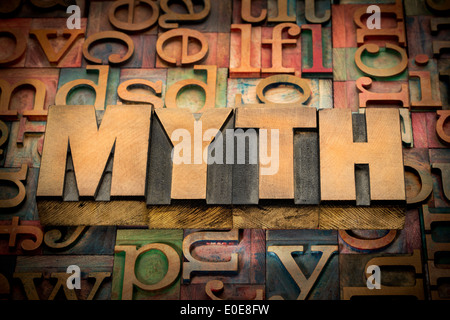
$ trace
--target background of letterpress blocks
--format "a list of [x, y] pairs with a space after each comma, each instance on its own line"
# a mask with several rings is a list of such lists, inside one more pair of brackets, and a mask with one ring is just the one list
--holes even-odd
[[[284, 261], [268, 248], [272, 246], [303, 246], [303, 251], [294, 251], [292, 258], [306, 279], [312, 275], [321, 257], [319, 252], [310, 250], [312, 246], [336, 246], [338, 250], [329, 257], [306, 298], [311, 299], [346, 299], [345, 288], [356, 288], [355, 300], [367, 295], [365, 265], [374, 258], [394, 259], [394, 265], [382, 267], [382, 283], [402, 296], [423, 299], [449, 299], [449, 222], [450, 195], [444, 192], [449, 183], [448, 170], [441, 167], [450, 163], [449, 146], [436, 134], [438, 109], [448, 110], [450, 102], [449, 74], [450, 58], [448, 50], [433, 53], [433, 41], [450, 41], [448, 26], [440, 25], [437, 31], [431, 31], [431, 21], [449, 14], [433, 10], [423, 0], [403, 0], [408, 66], [403, 72], [391, 77], [371, 77], [373, 81], [368, 92], [379, 93], [399, 92], [402, 85], [407, 85], [410, 108], [405, 108], [404, 158], [406, 169], [405, 177], [408, 205], [404, 228], [400, 230], [342, 230], [336, 231], [239, 229], [237, 241], [224, 241], [220, 236], [206, 242], [196, 243], [187, 250], [201, 262], [227, 262], [233, 253], [238, 255], [238, 268], [232, 273], [218, 269], [214, 272], [197, 270], [191, 274], [188, 282], [182, 279], [183, 263], [188, 262], [183, 254], [183, 242], [188, 236], [205, 230], [151, 230], [144, 228], [40, 226], [35, 197], [46, 121], [24, 116], [25, 111], [33, 109], [35, 93], [32, 87], [24, 86], [14, 92], [8, 108], [19, 113], [14, 119], [1, 113], [0, 173], [15, 173], [27, 164], [26, 178], [19, 181], [25, 188], [25, 196], [18, 206], [0, 209], [0, 227], [9, 227], [17, 217], [19, 226], [32, 227], [38, 236], [18, 233], [10, 245], [11, 234], [0, 234], [0, 299], [71, 299], [74, 295], [57, 286], [58, 273], [65, 274], [68, 265], [77, 264], [81, 267], [82, 290], [74, 292], [78, 299], [121, 299], [124, 282], [124, 252], [115, 252], [115, 246], [126, 245], [140, 247], [147, 244], [162, 243], [176, 249], [181, 266], [175, 280], [166, 289], [153, 291], [134, 288], [132, 299], [268, 299], [280, 296], [284, 299], [296, 299], [302, 291], [289, 273]], [[68, 15], [61, 5], [46, 9], [33, 6], [29, 0], [23, 0], [14, 12], [1, 14], [0, 28], [13, 28], [27, 40], [25, 53], [13, 63], [1, 68], [0, 78], [11, 85], [29, 79], [40, 80], [45, 86], [44, 110], [55, 102], [56, 93], [65, 84], [78, 79], [92, 80], [97, 86], [106, 86], [105, 102], [97, 113], [99, 123], [106, 105], [133, 103], [119, 98], [117, 91], [121, 83], [130, 80], [162, 81], [162, 93], [156, 95], [164, 104], [166, 91], [174, 83], [183, 79], [206, 81], [205, 71], [194, 72], [192, 65], [176, 67], [165, 62], [156, 52], [156, 40], [166, 30], [157, 24], [140, 32], [125, 32], [134, 42], [134, 56], [119, 65], [109, 64], [106, 60], [111, 53], [125, 54], [128, 48], [118, 41], [98, 41], [88, 49], [91, 54], [102, 59], [101, 64], [109, 66], [107, 83], [99, 83], [99, 71], [85, 69], [90, 64], [83, 55], [82, 46], [87, 38], [99, 32], [119, 30], [109, 22], [108, 11], [114, 1], [75, 1], [81, 8], [81, 25], [85, 35], [76, 39], [58, 63], [50, 64], [36, 37], [29, 35], [32, 29], [63, 29]], [[295, 48], [287, 46], [283, 49], [283, 67], [293, 67], [308, 83], [313, 93], [305, 106], [317, 108], [351, 108], [353, 112], [362, 112], [356, 81], [366, 75], [355, 64], [357, 26], [353, 21], [353, 12], [370, 4], [394, 4], [389, 0], [342, 0], [337, 5], [325, 0], [315, 0], [316, 18], [326, 17], [326, 10], [330, 10], [331, 17], [320, 23], [308, 21], [304, 0], [287, 0], [288, 13], [302, 29]], [[239, 31], [231, 31], [231, 24], [247, 24], [241, 19], [240, 0], [212, 1], [209, 17], [200, 23], [180, 23], [179, 28], [191, 28], [204, 34], [209, 44], [209, 53], [198, 65], [217, 65], [216, 107], [235, 107], [235, 94], [242, 94], [242, 105], [260, 103], [255, 92], [256, 84], [267, 75], [260, 72], [242, 76], [231, 74], [229, 69], [238, 66], [241, 46]], [[261, 44], [264, 39], [271, 39], [273, 29], [278, 23], [269, 20], [277, 16], [277, 0], [254, 0], [251, 7], [254, 18], [267, 9], [267, 18], [252, 25], [252, 67], [271, 67], [272, 53], [270, 46]], [[167, 264], [161, 252], [147, 252], [138, 258], [135, 274], [142, 283], [158, 283], [166, 274]], [[431, 108], [414, 106], [424, 97], [420, 80], [409, 73], [414, 71], [429, 72], [432, 98], [443, 105]], [[381, 47], [378, 57], [363, 54], [363, 61], [375, 69], [395, 66], [401, 59]], [[67, 104], [94, 104], [97, 98], [95, 90], [86, 86], [75, 88], [67, 97]], [[205, 92], [196, 88], [182, 93], [177, 101], [179, 106], [194, 111], [205, 99]], [[289, 86], [281, 85], [267, 91], [267, 99], [276, 102], [295, 101], [301, 93]], [[312, 67], [314, 60], [313, 42], [321, 40], [323, 67], [332, 68], [332, 72], [307, 74], [304, 70]], [[0, 199], [10, 199], [17, 194], [17, 186], [10, 181], [0, 180]], [[1, 36], [0, 41], [0, 59], [15, 50], [13, 38]], [[423, 267], [400, 267], [395, 260], [412, 257]], [[153, 94], [151, 87], [135, 85], [128, 90], [137, 94]], [[174, 41], [166, 44], [165, 53], [170, 54], [180, 53], [180, 44]], [[383, 101], [367, 105], [400, 108], [402, 104]], [[313, 32], [304, 25], [320, 26], [321, 39], [313, 39]], [[48, 39], [57, 51], [62, 47], [66, 38]], [[425, 65], [418, 65], [414, 58], [425, 53], [430, 61]], [[382, 16], [382, 27], [396, 26], [392, 17]], [[125, 21], [128, 11], [123, 7], [116, 10], [116, 17]], [[104, 276], [92, 297], [95, 280], [90, 273]], [[23, 244], [27, 240], [35, 241], [37, 248], [28, 251]], [[369, 39], [367, 43], [385, 44], [387, 39]], [[173, 4], [172, 10], [185, 13], [183, 5]], [[151, 13], [148, 8], [141, 11], [138, 20]], [[24, 283], [29, 284], [35, 272], [34, 286], [25, 289]], [[450, 123], [448, 119], [442, 127], [449, 135]], [[190, 47], [191, 53], [199, 49], [195, 41]], [[207, 293], [208, 282], [213, 293]], [[395, 44], [395, 38], [387, 40]]]

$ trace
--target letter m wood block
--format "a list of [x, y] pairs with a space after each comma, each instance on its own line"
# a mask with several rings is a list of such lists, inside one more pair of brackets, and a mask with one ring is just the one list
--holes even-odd
[[[126, 105], [108, 106], [98, 128], [94, 106], [65, 106], [57, 105], [49, 108], [48, 123], [44, 145], [37, 192], [40, 217], [44, 224], [62, 225], [143, 224], [145, 220], [145, 186], [151, 113], [151, 105]], [[115, 201], [109, 201], [112, 197]]]
[[[390, 229], [402, 229], [404, 222], [406, 201], [399, 110], [392, 108], [369, 108], [362, 114], [352, 114], [349, 109], [332, 109], [319, 111], [320, 167], [321, 190], [320, 227], [324, 229], [333, 229], [337, 226], [341, 229], [363, 229], [367, 228]], [[339, 207], [334, 205], [339, 200]]]

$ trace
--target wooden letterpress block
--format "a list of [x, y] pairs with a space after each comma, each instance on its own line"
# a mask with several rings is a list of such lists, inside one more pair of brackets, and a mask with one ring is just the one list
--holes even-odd
[[415, 205], [421, 203], [433, 203], [433, 197], [432, 193], [433, 187], [433, 183], [429, 159], [428, 148], [414, 148], [404, 148], [403, 152], [405, 172], [406, 199], [408, 204]]
[[300, 27], [292, 23], [279, 24], [279, 27], [262, 27], [261, 36], [262, 40], [261, 57], [261, 77], [269, 76], [274, 74], [283, 73], [295, 74], [297, 76], [301, 76], [301, 62], [302, 53], [301, 46]]
[[5, 162], [6, 154], [7, 156], [8, 142], [9, 138], [11, 129], [11, 122], [6, 122], [0, 121], [0, 167], [3, 167]]
[[101, 255], [113, 255], [116, 235], [116, 227], [100, 226], [79, 226], [75, 227], [45, 227], [44, 232], [43, 254], [46, 255]]
[[37, 255], [42, 253], [43, 230], [39, 222], [40, 221], [20, 221], [18, 217], [14, 217], [10, 220], [4, 220], [0, 221], [0, 255]]
[[[406, 17], [408, 48], [409, 57], [414, 57], [419, 54], [424, 54], [429, 57], [433, 57], [433, 43], [448, 40], [449, 32], [448, 30], [437, 30], [437, 32], [433, 32], [431, 28], [431, 23], [434, 17], [429, 15], [420, 15], [416, 16], [410, 16]], [[449, 59], [450, 55], [443, 50], [438, 54], [439, 58]]]
[[[362, 64], [360, 66], [367, 71], [369, 67], [371, 71], [378, 73], [383, 70], [392, 70], [392, 68], [401, 70], [401, 72], [395, 75], [389, 76], [379, 76], [370, 72], [366, 72], [360, 69], [355, 62], [357, 50], [361, 50], [362, 47], [358, 48], [333, 48], [333, 80], [338, 81], [356, 80], [361, 77], [367, 76], [371, 77], [374, 81], [400, 81], [408, 79], [406, 51], [399, 47], [397, 52], [380, 46], [379, 52], [375, 54], [371, 54], [364, 50], [361, 55]], [[398, 55], [402, 52], [403, 56]]]
[[[333, 104], [332, 87], [332, 79], [316, 79], [302, 79], [311, 93], [308, 99], [297, 105], [299, 105], [316, 108], [318, 110], [332, 108]], [[252, 78], [250, 79], [228, 79], [227, 106], [230, 107], [236, 107], [235, 101], [239, 93], [241, 95], [242, 105], [261, 103], [256, 94], [256, 87], [261, 80], [261, 79]], [[266, 99], [271, 103], [281, 104], [285, 103], [289, 104], [296, 103], [300, 100], [305, 100], [306, 94], [287, 82], [283, 83], [275, 84], [265, 92]]]
[[414, 143], [414, 147], [419, 148], [428, 148], [427, 125], [427, 114], [425, 113], [411, 113], [412, 126], [413, 130]]
[[355, 82], [356, 81], [333, 81], [333, 96], [334, 108], [348, 108], [352, 110], [352, 112], [358, 112], [359, 107], [358, 94], [357, 88]]
[[424, 253], [427, 260], [429, 285], [431, 300], [449, 299], [448, 290], [450, 286], [448, 279], [450, 262], [448, 256], [450, 249], [450, 243], [448, 223], [450, 220], [450, 216], [448, 208], [431, 208], [424, 204], [421, 209], [423, 225], [423, 240], [425, 248]]
[[0, 215], [0, 219], [8, 221], [15, 217], [17, 217], [24, 221], [27, 220], [38, 220], [39, 218], [36, 203], [36, 188], [39, 170], [36, 168], [28, 168], [25, 164], [20, 168], [2, 168], [1, 171], [0, 190], [2, 205], [2, 214]]
[[[428, 148], [447, 148], [449, 144], [447, 144], [439, 138], [437, 131], [437, 125], [438, 117], [437, 113], [433, 112], [428, 112], [426, 113], [425, 113], [427, 129]], [[447, 122], [443, 124], [443, 128], [444, 132], [448, 132], [448, 131], [450, 127], [450, 123]]]
[[[58, 86], [58, 93], [57, 95], [59, 99], [55, 99], [56, 104], [79, 105], [95, 105], [97, 110], [104, 110], [107, 105], [112, 105], [116, 104], [117, 98], [117, 90], [120, 74], [120, 69], [116, 68], [110, 68], [106, 66], [89, 66], [90, 68], [83, 69], [75, 68], [65, 68], [61, 70]], [[93, 88], [95, 92], [86, 89], [85, 86], [80, 86], [81, 83], [89, 86]], [[60, 89], [70, 86], [69, 89], [63, 91]]]
[[[181, 299], [202, 299], [206, 293], [210, 298], [219, 297], [223, 299], [236, 299], [240, 296], [229, 296], [227, 290], [236, 290], [240, 288], [245, 291], [241, 298], [250, 299], [260, 299], [264, 297], [265, 272], [265, 259], [264, 255], [265, 245], [265, 230], [249, 229], [242, 230], [234, 229], [230, 231], [213, 231], [209, 232], [194, 230], [185, 230], [183, 245], [184, 258], [181, 291]], [[215, 281], [220, 281], [224, 287], [224, 294], [220, 296], [216, 289], [208, 293], [208, 289], [220, 284]]]
[[450, 59], [440, 58], [438, 60], [439, 84], [442, 105], [442, 109], [446, 110], [450, 110]]
[[4, 69], [0, 70], [1, 87], [2, 93], [2, 102], [0, 108], [0, 119], [14, 121], [19, 120], [19, 115], [25, 116], [32, 121], [42, 121], [46, 120], [48, 106], [54, 104], [56, 91], [58, 80], [59, 70], [52, 68], [43, 68], [37, 73], [31, 69]]
[[230, 28], [232, 12], [232, 3], [229, 1], [212, 1], [208, 0], [198, 3], [193, 3], [193, 8], [188, 8], [186, 4], [180, 2], [176, 3], [170, 3], [170, 6], [168, 0], [160, 0], [159, 30], [167, 30], [173, 28], [184, 28], [188, 27], [203, 32], [229, 32]]
[[122, 68], [120, 71], [119, 85], [117, 90], [118, 94], [118, 99], [117, 103], [131, 104], [148, 103], [153, 104], [154, 108], [163, 107], [166, 89], [166, 84], [167, 70], [161, 69], [128, 69]]
[[433, 14], [430, 10], [429, 6], [426, 3], [426, 1], [416, 0], [404, 0], [405, 14], [407, 16], [422, 16], [433, 15]]
[[[38, 255], [40, 256], [19, 256], [17, 260], [14, 275], [15, 284], [13, 288], [12, 296], [13, 300], [109, 300], [111, 295], [111, 282], [113, 267], [113, 256], [85, 255], [70, 255], [57, 257], [53, 256]], [[81, 290], [72, 290], [67, 287], [66, 283], [68, 279], [72, 274], [66, 272], [69, 265], [75, 265], [79, 267], [80, 271], [80, 278]]]
[[2, 34], [0, 38], [0, 45], [3, 49], [0, 55], [0, 65], [10, 67], [8, 68], [25, 67], [25, 62], [28, 36], [32, 19], [0, 19], [0, 30]]
[[338, 244], [336, 231], [302, 230], [267, 230], [266, 247], [266, 299], [305, 300], [325, 299], [330, 300], [339, 299]]
[[331, 4], [329, 1], [319, 0], [305, 0], [303, 1], [297, 1], [296, 5], [297, 5], [296, 11], [297, 15], [297, 24], [301, 25], [311, 23], [323, 24], [321, 25], [326, 28], [331, 27]]
[[429, 153], [430, 163], [432, 170], [433, 185], [434, 203], [434, 207], [450, 207], [450, 194], [449, 185], [450, 165], [449, 167], [450, 159], [450, 149], [429, 149]]
[[234, 24], [231, 26], [230, 43], [230, 57], [229, 68], [230, 78], [255, 78], [260, 76], [261, 60], [261, 34], [262, 30], [261, 27], [254, 27], [250, 24]]
[[66, 29], [66, 23], [67, 19], [62, 18], [60, 19], [33, 19], [30, 28], [30, 34], [27, 45], [28, 47], [26, 56], [25, 67], [58, 67], [60, 68], [81, 67], [82, 55], [82, 48], [87, 22], [86, 18], [81, 19], [80, 25], [81, 29], [72, 30]]
[[214, 90], [215, 91], [207, 92], [206, 97], [202, 90], [198, 90], [196, 83], [200, 81], [201, 82], [206, 83], [205, 79], [210, 79], [208, 73], [211, 71], [202, 72], [199, 70], [188, 68], [189, 69], [174, 68], [170, 68], [167, 73], [167, 80], [166, 85], [167, 89], [166, 96], [166, 107], [167, 105], [167, 94], [169, 93], [170, 87], [183, 80], [193, 82], [191, 88], [178, 91], [179, 93], [176, 99], [177, 108], [184, 108], [189, 110], [192, 112], [199, 112], [204, 106], [205, 102], [211, 100], [215, 107], [226, 107], [226, 97], [227, 89], [226, 85], [227, 69], [223, 68], [217, 69]]
[[232, 0], [232, 24], [241, 24], [250, 23], [256, 25], [266, 25], [267, 23], [268, 4], [267, 0]]
[[165, 230], [129, 229], [119, 229], [117, 232], [114, 261], [113, 281], [111, 295], [111, 300], [159, 300], [166, 299], [177, 300], [180, 296], [180, 279], [183, 230]]
[[19, 167], [23, 164], [27, 164], [31, 168], [39, 168], [41, 159], [44, 136], [46, 122], [40, 121], [27, 121], [26, 118], [22, 117], [20, 122], [12, 122], [11, 124], [10, 139], [8, 145], [9, 152], [6, 155], [4, 163], [6, 167]]
[[[360, 254], [339, 254], [340, 296], [342, 300], [348, 300], [363, 297], [376, 299], [382, 296], [389, 296], [393, 299], [409, 296], [413, 296], [419, 300], [425, 300], [425, 293], [421, 255], [420, 250], [414, 250], [412, 254], [394, 254], [382, 253]], [[380, 289], [369, 289], [367, 284], [376, 285], [374, 279], [369, 277], [373, 271], [368, 271], [369, 265], [375, 265], [380, 267]]]
[[[220, 68], [227, 68], [229, 64], [229, 33], [202, 33], [198, 34], [200, 41], [191, 41], [187, 44], [187, 57], [193, 56], [202, 50], [206, 49], [201, 42], [203, 41], [207, 44], [208, 49], [205, 57], [200, 60], [192, 63], [196, 65], [200, 64], [205, 65], [214, 65]], [[156, 60], [156, 68], [169, 68], [174, 66], [174, 64], [168, 63], [164, 58], [166, 57], [178, 60], [183, 59], [182, 52], [183, 42], [185, 39], [184, 37], [179, 39], [171, 38], [167, 39], [167, 41], [163, 43], [163, 58], [157, 53]], [[189, 31], [187, 31], [191, 39], [198, 39]]]
[[[70, 15], [66, 11], [68, 6], [64, 3], [59, 1], [49, 1], [35, 0], [33, 1], [13, 1], [12, 6], [8, 6], [10, 11], [5, 11], [4, 14], [18, 18], [66, 18]], [[80, 13], [82, 18], [86, 17], [86, 15], [88, 4], [86, 0], [77, 0], [76, 3], [80, 8]], [[11, 5], [11, 2], [7, 3]]]
[[291, 22], [295, 23], [297, 18], [296, 15], [296, 0], [267, 0], [267, 19], [268, 25], [273, 25], [279, 23], [287, 22]]
[[421, 234], [418, 209], [408, 209], [405, 218], [405, 228], [398, 230], [339, 230], [339, 254], [364, 254], [377, 252], [390, 253], [413, 253], [413, 250], [417, 249], [421, 250]]
[[[396, 5], [391, 3], [387, 4], [380, 4], [381, 14], [381, 30], [377, 36], [374, 30], [359, 28], [355, 21], [364, 26], [365, 20], [360, 18], [360, 13], [365, 12], [369, 4], [346, 4], [332, 5], [332, 15], [331, 15], [333, 30], [333, 48], [354, 48], [358, 46], [358, 34], [360, 33], [365, 35], [363, 43], [373, 43], [382, 46], [387, 42], [398, 44], [405, 36], [403, 17], [402, 12], [398, 12]], [[399, 17], [393, 13], [401, 13]], [[388, 13], [383, 15], [383, 12]]]
[[[144, 21], [154, 21], [153, 16], [157, 17], [155, 13], [149, 6], [143, 3], [135, 7], [132, 14], [129, 12], [130, 8], [126, 5], [113, 8], [113, 4], [119, 4], [119, 1], [95, 1], [90, 2], [89, 11], [87, 35], [88, 36], [101, 31], [107, 31], [114, 30], [121, 31], [128, 33], [131, 31], [141, 34], [157, 34], [158, 30], [157, 20], [149, 26], [141, 24]], [[128, 17], [131, 15], [133, 23], [128, 23]], [[136, 26], [137, 23], [144, 27], [142, 29]], [[122, 27], [118, 29], [116, 26]], [[127, 2], [121, 1], [125, 4]], [[135, 29], [133, 30], [127, 30], [129, 29]]]
[[439, 83], [439, 76], [436, 59], [429, 59], [428, 56], [423, 55], [419, 55], [410, 60], [408, 68], [409, 74], [409, 85], [411, 101], [411, 110], [423, 110], [438, 109], [442, 107]]
[[302, 67], [303, 77], [320, 77], [331, 78], [333, 65], [332, 58], [333, 54], [331, 36], [331, 28], [323, 28], [319, 25], [303, 25], [301, 37]]

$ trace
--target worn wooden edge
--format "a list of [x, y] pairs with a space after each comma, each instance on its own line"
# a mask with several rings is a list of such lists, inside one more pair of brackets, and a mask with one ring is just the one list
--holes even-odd
[[247, 205], [243, 206], [237, 206], [233, 207], [233, 227], [240, 229], [314, 229], [318, 227], [319, 219], [319, 206], [275, 205]]
[[406, 206], [402, 205], [373, 205], [369, 207], [346, 205], [321, 205], [320, 208], [319, 225], [319, 229], [329, 230], [336, 229], [346, 230], [353, 229], [403, 229], [404, 227], [406, 211]]
[[267, 203], [256, 205], [233, 206], [229, 205], [208, 205], [203, 201], [179, 201], [170, 205], [164, 205], [146, 206], [145, 201], [129, 200], [116, 200], [108, 202], [91, 201], [65, 202], [57, 200], [37, 200], [37, 207], [42, 226], [140, 226], [152, 229], [297, 229], [347, 230], [352, 229], [404, 229], [406, 206], [400, 205], [379, 204], [366, 207], [347, 204], [305, 205]]
[[213, 205], [206, 205], [206, 201], [178, 201], [172, 205], [150, 206], [148, 208], [148, 227], [151, 229], [233, 229], [232, 213], [231, 206]]
[[141, 201], [119, 200], [106, 202], [100, 201], [89, 201], [67, 202], [55, 200], [41, 200], [37, 199], [37, 207], [41, 225], [46, 226], [77, 226], [81, 225], [94, 226], [148, 226], [148, 212], [145, 201]]

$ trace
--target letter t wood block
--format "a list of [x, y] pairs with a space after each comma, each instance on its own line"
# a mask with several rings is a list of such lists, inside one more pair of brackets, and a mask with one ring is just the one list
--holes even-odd
[[[267, 130], [266, 141], [263, 141], [261, 129], [259, 139], [259, 159], [260, 163], [259, 182], [259, 199], [294, 199], [293, 144], [294, 128], [316, 128], [316, 109], [310, 108], [287, 106], [276, 106], [274, 107], [249, 107], [237, 108], [235, 126], [237, 128], [258, 128]], [[266, 157], [266, 153], [272, 159], [270, 164], [272, 171], [268, 174], [262, 174], [263, 167], [261, 163], [261, 158]], [[274, 140], [273, 130], [278, 130], [278, 141]]]

